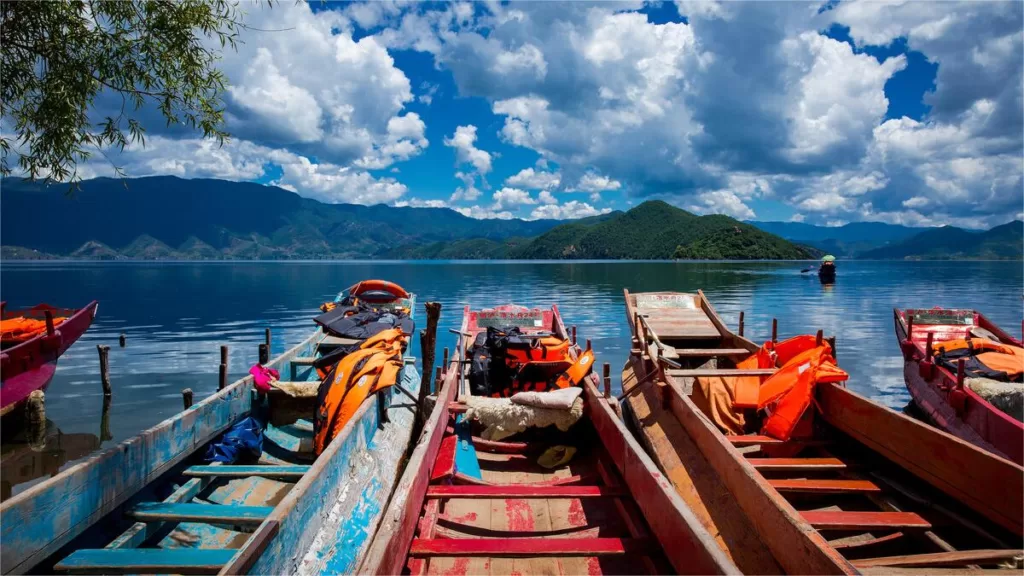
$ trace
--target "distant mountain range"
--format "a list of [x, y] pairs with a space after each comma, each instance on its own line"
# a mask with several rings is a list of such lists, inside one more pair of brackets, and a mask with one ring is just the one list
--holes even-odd
[[81, 182], [81, 188], [69, 196], [67, 185], [44, 185], [13, 179], [4, 180], [0, 197], [0, 238], [5, 258], [54, 256], [78, 258], [227, 259], [372, 258], [402, 245], [422, 245], [475, 238], [497, 240], [513, 237], [534, 237], [562, 222], [554, 220], [484, 220], [469, 218], [450, 209], [325, 204], [279, 188], [252, 183], [201, 179], [187, 180], [169, 176], [122, 180], [102, 178]]
[[163, 176], [125, 180], [103, 178], [86, 181], [70, 195], [66, 185], [50, 185], [9, 178], [0, 183], [0, 256], [4, 259], [38, 259], [43, 258], [193, 260], [224, 259], [666, 259], [813, 259], [825, 252], [874, 258], [1021, 258], [1021, 222], [978, 233], [955, 229], [917, 229], [878, 223], [858, 223], [836, 228], [777, 222], [740, 222], [724, 215], [698, 216], [660, 201], [647, 201], [626, 212], [616, 212], [574, 221], [473, 219], [446, 208], [426, 208], [325, 204], [279, 188], [251, 183]]
[[941, 260], [950, 259], [1019, 260], [1024, 258], [1024, 222], [1014, 221], [982, 232], [970, 231], [950, 226], [930, 229], [893, 244], [862, 253], [859, 257], [867, 259], [918, 259]]
[[807, 245], [837, 256], [849, 258], [880, 259], [937, 260], [943, 259], [1016, 260], [1024, 258], [1024, 223], [1015, 221], [984, 231], [970, 230], [949, 226], [930, 228], [919, 228], [875, 222], [850, 223], [840, 227], [830, 227], [791, 222], [748, 222], [756, 227], [795, 242]]

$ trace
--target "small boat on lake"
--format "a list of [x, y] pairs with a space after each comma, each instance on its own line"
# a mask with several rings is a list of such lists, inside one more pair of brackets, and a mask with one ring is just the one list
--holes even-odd
[[[160, 424], [12, 497], [0, 506], [0, 567], [3, 573], [215, 573], [300, 574], [352, 572], [365, 552], [392, 491], [409, 444], [417, 404], [394, 402], [400, 392], [417, 397], [420, 381], [411, 357], [401, 359], [396, 385], [385, 388], [363, 401], [321, 452], [314, 448], [321, 360], [343, 347], [361, 347], [359, 340], [331, 336], [318, 328], [310, 337], [262, 367], [277, 370], [279, 378], [260, 382], [261, 368]], [[359, 293], [376, 307], [412, 315], [416, 296], [401, 291], [402, 297]], [[350, 305], [354, 290], [348, 290], [335, 299], [338, 307]], [[231, 452], [248, 453], [248, 460], [228, 458]]]
[[[569, 335], [555, 306], [547, 310], [511, 306], [475, 311], [465, 308], [457, 352], [444, 375], [436, 402], [359, 574], [433, 573], [466, 574], [734, 573], [735, 569], [629, 433], [597, 386], [597, 377], [591, 372], [578, 372], [578, 385], [537, 392], [532, 401], [546, 406], [552, 395], [570, 394], [571, 408], [529, 410], [502, 391], [483, 398], [476, 376], [482, 371], [495, 378], [519, 352], [526, 357], [513, 381], [536, 393], [537, 382], [550, 382], [593, 358], [591, 349], [581, 350]], [[546, 427], [529, 427], [511, 436], [503, 410], [537, 426], [537, 419], [550, 416], [556, 423]], [[517, 350], [505, 339], [500, 354], [487, 341], [511, 335], [534, 344]]]
[[[701, 291], [695, 294], [667, 292], [633, 294], [626, 290], [626, 311], [633, 335], [631, 355], [623, 371], [623, 407], [648, 452], [730, 559], [745, 573], [823, 574], [873, 572], [886, 574], [974, 567], [1020, 567], [1024, 497], [1024, 468], [856, 394], [842, 384], [844, 373], [835, 366], [834, 347], [819, 334], [757, 345], [739, 334], [728, 329]], [[789, 358], [796, 347], [805, 350]]]
[[[975, 310], [933, 309], [894, 309], [895, 332], [904, 358], [904, 373], [906, 384], [915, 404], [934, 425], [975, 445], [1005, 457], [1024, 465], [1024, 344]], [[961, 372], [958, 365], [961, 360], [964, 366]]]
[[7, 310], [5, 305], [0, 316], [0, 387], [0, 416], [6, 416], [22, 405], [32, 392], [46, 389], [55, 373], [59, 357], [87, 331], [95, 317], [99, 303], [94, 301], [79, 309], [62, 309], [43, 304], [24, 310]]

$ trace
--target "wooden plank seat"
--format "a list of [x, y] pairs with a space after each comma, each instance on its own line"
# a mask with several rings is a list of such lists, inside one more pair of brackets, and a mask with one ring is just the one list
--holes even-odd
[[489, 486], [465, 485], [443, 485], [428, 487], [426, 498], [514, 498], [521, 499], [544, 498], [583, 498], [606, 497], [620, 497], [628, 494], [621, 487], [594, 486], [570, 486], [496, 485]]
[[319, 358], [313, 357], [296, 357], [291, 360], [291, 364], [295, 365], [304, 366], [310, 366], [314, 364]]
[[190, 467], [183, 471], [183, 475], [193, 477], [228, 477], [233, 478], [255, 476], [279, 478], [300, 478], [311, 469], [309, 465], [240, 465], [218, 466], [198, 465]]
[[931, 524], [926, 520], [915, 513], [909, 512], [846, 511], [804, 511], [800, 513], [806, 521], [819, 530], [861, 530], [884, 529], [904, 529], [908, 528], [925, 529], [931, 528]]
[[993, 550], [971, 550], [931, 553], [861, 559], [852, 561], [853, 565], [859, 568], [890, 566], [891, 567], [948, 567], [963, 566], [969, 564], [984, 564], [995, 563], [1019, 557], [1024, 556], [1024, 550], [1016, 549], [1005, 550], [995, 549]]
[[647, 538], [532, 538], [498, 539], [473, 538], [461, 539], [424, 539], [418, 538], [413, 540], [409, 552], [411, 556], [425, 557], [434, 556], [524, 557], [553, 556], [581, 556], [586, 557], [651, 552], [654, 544]]
[[672, 350], [677, 357], [684, 358], [724, 357], [729, 356], [743, 356], [751, 354], [749, 350], [742, 348], [673, 348]]
[[[532, 487], [547, 486], [580, 485], [594, 481], [594, 477], [588, 474], [586, 475], [576, 475], [564, 477], [556, 477], [546, 480], [528, 483], [523, 483], [519, 486], [534, 486]], [[478, 479], [456, 471], [451, 477], [452, 484], [480, 486], [500, 486], [487, 481]]]
[[273, 506], [215, 505], [210, 504], [146, 502], [136, 505], [126, 512], [127, 516], [140, 521], [161, 521], [194, 522], [251, 525], [258, 525], [273, 511]]
[[881, 492], [881, 488], [872, 482], [865, 480], [833, 479], [768, 479], [769, 484], [778, 491], [783, 492], [810, 493], [870, 493]]
[[748, 458], [747, 461], [756, 469], [760, 471], [806, 471], [839, 470], [845, 469], [847, 466], [844, 462], [836, 458]]
[[[126, 548], [137, 548], [153, 533], [163, 526], [163, 523], [136, 522], [104, 548], [111, 549]], [[212, 479], [209, 475], [190, 479], [178, 488], [162, 502], [169, 504], [186, 502], [192, 499], [207, 486]], [[215, 463], [210, 467], [220, 467], [222, 463]]]
[[667, 373], [671, 376], [679, 378], [686, 377], [707, 377], [720, 376], [724, 377], [745, 376], [769, 376], [777, 372], [776, 368], [764, 369], [676, 369], [668, 370]]
[[725, 437], [733, 446], [741, 446], [765, 444], [780, 444], [785, 442], [785, 441], [763, 435], [730, 435]]
[[119, 574], [216, 574], [230, 561], [236, 551], [225, 549], [166, 549], [149, 548], [145, 549], [87, 549], [77, 550], [54, 566], [55, 570], [77, 573]]

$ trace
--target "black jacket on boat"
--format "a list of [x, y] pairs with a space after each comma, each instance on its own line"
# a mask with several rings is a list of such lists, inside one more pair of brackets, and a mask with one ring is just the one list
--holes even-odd
[[368, 307], [338, 306], [332, 310], [316, 317], [314, 321], [322, 327], [326, 333], [337, 337], [364, 340], [382, 331], [393, 328], [400, 328], [404, 334], [412, 334], [415, 328], [413, 320], [406, 315], [389, 311], [372, 309]]

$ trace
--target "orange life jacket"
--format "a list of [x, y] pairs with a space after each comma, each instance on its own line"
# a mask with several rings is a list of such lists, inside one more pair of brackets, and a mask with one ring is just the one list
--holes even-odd
[[[0, 337], [4, 343], [13, 342], [21, 342], [46, 332], [46, 320], [26, 317], [16, 317], [14, 318], [0, 320]], [[67, 318], [61, 317], [53, 317], [53, 323], [55, 327], [64, 321]]]
[[566, 358], [570, 344], [568, 340], [551, 336], [535, 339], [530, 347], [516, 346], [507, 346], [506, 353], [507, 361], [512, 361], [519, 364], [524, 364], [530, 361], [558, 361]]
[[[968, 360], [967, 369], [970, 375], [990, 377], [1001, 377], [1000, 373], [1005, 373], [1007, 378], [1012, 381], [1020, 378], [1024, 372], [1024, 348], [997, 342], [985, 338], [977, 337], [969, 340], [959, 339], [940, 342], [933, 345], [933, 354], [939, 361], [946, 360], [945, 365], [955, 372], [956, 358], [964, 358]], [[979, 367], [971, 361], [971, 356], [983, 365]]]
[[361, 344], [360, 348], [348, 354], [335, 366], [321, 385], [318, 395], [319, 403], [314, 423], [314, 449], [316, 455], [320, 455], [330, 442], [344, 427], [365, 400], [373, 394], [395, 384], [403, 364], [401, 348], [402, 344], [402, 334], [400, 329], [391, 329], [379, 333]]
[[[761, 434], [782, 440], [788, 440], [801, 417], [813, 401], [814, 387], [817, 383], [846, 381], [849, 375], [836, 366], [829, 345], [823, 342], [820, 346], [815, 346], [815, 336], [799, 336], [775, 345], [776, 357], [781, 365], [778, 371], [767, 379], [759, 389], [758, 410], [767, 410], [768, 416], [763, 422]], [[789, 358], [784, 363], [782, 358]]]
[[588, 349], [578, 356], [576, 360], [569, 369], [556, 378], [556, 385], [559, 389], [579, 385], [582, 380], [589, 374], [593, 367], [594, 355], [593, 351]]
[[[518, 374], [507, 388], [491, 393], [491, 397], [508, 397], [520, 391], [544, 391], [556, 388], [565, 388], [579, 385], [593, 368], [594, 354], [592, 350], [586, 350], [577, 356], [576, 361], [571, 361], [568, 355], [569, 341], [552, 337], [541, 339], [537, 346], [526, 348], [506, 348], [506, 362], [512, 367], [518, 369]], [[517, 353], [513, 357], [513, 349]]]

